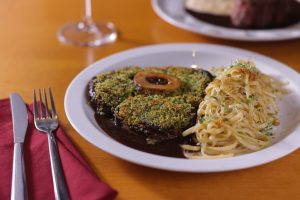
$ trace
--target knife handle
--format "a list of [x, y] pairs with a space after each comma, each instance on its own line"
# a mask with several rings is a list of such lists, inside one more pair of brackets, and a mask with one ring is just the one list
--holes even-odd
[[68, 200], [70, 199], [67, 187], [65, 181], [62, 169], [62, 167], [61, 163], [57, 146], [54, 135], [53, 135], [52, 131], [49, 131], [47, 135], [48, 135], [48, 140], [50, 157], [52, 173], [53, 182], [55, 195], [55, 199], [58, 200]]
[[27, 200], [28, 198], [27, 194], [26, 177], [24, 164], [23, 153], [23, 143], [15, 143], [14, 146], [13, 165], [12, 183], [11, 196], [11, 200]]

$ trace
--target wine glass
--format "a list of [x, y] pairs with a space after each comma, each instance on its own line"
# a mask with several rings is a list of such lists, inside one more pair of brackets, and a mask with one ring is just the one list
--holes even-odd
[[62, 27], [61, 27], [57, 33], [58, 40], [65, 44], [69, 44], [79, 46], [83, 46], [94, 47], [113, 42], [117, 39], [117, 31], [113, 23], [109, 22], [95, 22], [92, 18], [92, 9], [91, 0], [85, 0], [85, 15], [81, 21], [66, 24]]

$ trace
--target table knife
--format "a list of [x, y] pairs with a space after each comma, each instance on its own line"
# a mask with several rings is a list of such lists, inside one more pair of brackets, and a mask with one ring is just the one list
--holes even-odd
[[10, 100], [12, 116], [13, 126], [14, 143], [13, 164], [12, 184], [11, 191], [11, 200], [23, 200], [28, 198], [27, 194], [26, 179], [23, 154], [23, 145], [25, 138], [26, 132], [28, 125], [28, 115], [26, 106], [21, 97], [16, 93], [12, 93], [10, 96]]

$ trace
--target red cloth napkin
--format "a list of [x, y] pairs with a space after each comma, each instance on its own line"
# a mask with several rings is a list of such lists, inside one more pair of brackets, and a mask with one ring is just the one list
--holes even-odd
[[[74, 147], [61, 128], [59, 128], [55, 134], [64, 173], [68, 189], [71, 199], [90, 200], [110, 200], [116, 198], [117, 192], [99, 180], [95, 173], [90, 168]], [[27, 179], [27, 186], [29, 199], [38, 200], [54, 199], [54, 192], [53, 188], [49, 154], [47, 136], [44, 134], [37, 131], [34, 127], [32, 109], [32, 105], [28, 107], [29, 123], [24, 145], [24, 151], [25, 167]], [[3, 200], [10, 199], [12, 174], [13, 152], [13, 132], [11, 112], [9, 99], [0, 100], [0, 199]]]

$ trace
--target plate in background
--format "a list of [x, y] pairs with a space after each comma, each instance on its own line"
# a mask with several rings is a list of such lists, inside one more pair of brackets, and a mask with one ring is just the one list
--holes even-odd
[[252, 41], [273, 41], [286, 40], [300, 38], [300, 22], [290, 26], [282, 28], [275, 29], [257, 30], [248, 30], [229, 28], [219, 26], [202, 21], [192, 16], [184, 10], [184, 0], [152, 0], [152, 6], [157, 15], [167, 22], [177, 27], [197, 33], [209, 36], [218, 38], [235, 40]]

